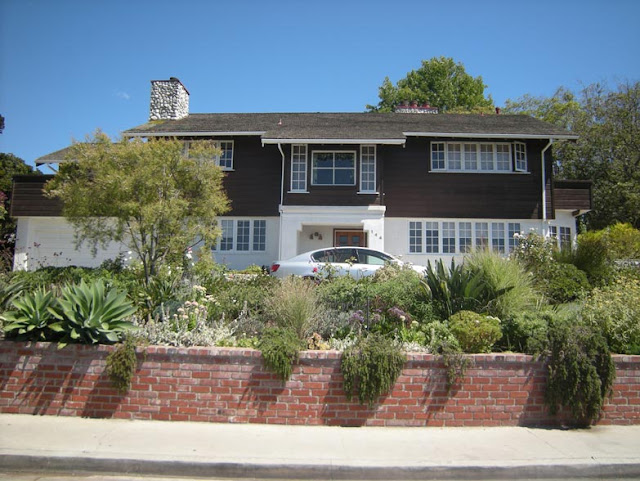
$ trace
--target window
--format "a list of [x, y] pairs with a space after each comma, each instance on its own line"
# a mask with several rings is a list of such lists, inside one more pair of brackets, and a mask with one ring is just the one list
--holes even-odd
[[560, 249], [564, 250], [566, 249], [570, 249], [572, 244], [571, 228], [567, 227], [560, 227], [559, 230], [560, 234], [559, 239], [560, 245]]
[[504, 223], [492, 223], [492, 237], [491, 241], [493, 250], [500, 253], [505, 253], [505, 228]]
[[298, 192], [304, 192], [307, 188], [307, 145], [292, 145], [291, 164], [291, 191]]
[[334, 152], [322, 151], [315, 151], [312, 155], [312, 185], [355, 185], [355, 152], [339, 151]]
[[475, 232], [476, 230], [475, 239], [475, 245], [477, 249], [484, 249], [488, 248], [489, 243], [488, 224], [487, 222], [476, 222], [475, 225]]
[[[224, 170], [233, 170], [233, 159], [234, 141], [213, 141], [214, 148], [221, 150], [221, 154], [215, 157], [215, 163], [220, 166]], [[197, 141], [185, 141], [185, 152], [188, 156], [191, 149], [192, 142], [199, 142]]]
[[213, 250], [217, 250], [227, 252], [231, 251], [240, 252], [248, 252], [252, 251], [257, 252], [266, 250], [266, 220], [242, 220], [222, 219], [220, 223], [222, 234]]
[[526, 172], [527, 168], [526, 145], [523, 143], [515, 143], [514, 145], [515, 167], [517, 171]]
[[509, 251], [512, 252], [515, 250], [518, 245], [519, 241], [516, 237], [516, 235], [521, 233], [521, 228], [520, 223], [508, 223], [508, 241]]
[[445, 170], [445, 143], [431, 143], [431, 170]]
[[376, 147], [364, 145], [365, 146], [361, 146], [360, 169], [360, 192], [376, 192]]
[[549, 226], [549, 237], [556, 240], [557, 242], [558, 236], [557, 227], [555, 226]]
[[455, 222], [442, 222], [442, 231], [443, 253], [456, 253], [456, 237]]
[[472, 226], [471, 222], [459, 222], [459, 239], [460, 251], [463, 253], [470, 252], [472, 248]]
[[439, 237], [438, 222], [425, 222], [425, 253], [439, 253]]
[[422, 222], [418, 222], [411, 221], [409, 224], [409, 253], [418, 253], [422, 252]]
[[513, 145], [517, 171], [527, 171], [526, 148], [525, 143], [479, 143], [433, 142], [431, 146], [431, 171], [445, 171], [494, 172], [513, 172], [512, 145]]

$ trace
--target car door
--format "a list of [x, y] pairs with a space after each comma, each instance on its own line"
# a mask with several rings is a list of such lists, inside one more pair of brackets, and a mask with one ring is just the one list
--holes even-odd
[[355, 261], [355, 255], [352, 248], [330, 248], [315, 253], [312, 257], [317, 264], [318, 274], [321, 276], [340, 276], [351, 275], [353, 270], [352, 265]]
[[391, 258], [379, 252], [367, 249], [358, 249], [357, 252], [358, 259], [356, 268], [357, 266], [358, 278], [374, 275], [376, 271], [384, 266], [386, 262], [391, 261]]

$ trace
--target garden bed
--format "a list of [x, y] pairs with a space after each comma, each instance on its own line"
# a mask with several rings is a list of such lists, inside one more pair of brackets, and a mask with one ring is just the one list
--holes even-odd
[[[175, 348], [152, 346], [137, 349], [138, 365], [129, 391], [124, 395], [114, 388], [106, 372], [106, 358], [114, 347], [71, 345], [59, 350], [56, 343], [40, 343], [0, 341], [0, 413], [11, 413], [177, 421], [359, 426], [524, 426], [561, 425], [568, 418], [550, 415], [544, 403], [546, 368], [544, 361], [522, 354], [483, 354], [466, 356], [469, 362], [464, 378], [447, 391], [446, 368], [440, 355], [408, 353], [405, 366], [393, 389], [371, 408], [345, 396], [340, 366], [341, 353], [336, 351], [302, 351], [289, 381], [284, 382], [264, 368], [260, 352], [252, 349], [226, 348]], [[613, 357], [616, 367], [616, 376], [611, 397], [606, 401], [599, 424], [627, 425], [640, 423], [640, 356], [618, 355]]]

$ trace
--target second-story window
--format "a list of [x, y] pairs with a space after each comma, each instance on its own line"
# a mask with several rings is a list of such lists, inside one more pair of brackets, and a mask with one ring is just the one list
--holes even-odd
[[361, 147], [360, 170], [360, 192], [376, 192], [376, 145], [364, 145]]
[[[233, 170], [233, 161], [234, 141], [213, 141], [213, 146], [222, 152], [214, 158], [216, 165], [220, 166], [224, 170]], [[193, 144], [200, 141], [187, 141], [184, 143], [185, 147], [185, 151], [186, 155], [191, 155], [190, 152]]]
[[291, 159], [291, 192], [305, 192], [307, 189], [307, 146], [303, 144], [292, 144]]
[[432, 142], [430, 154], [431, 158], [431, 171], [456, 172], [505, 173], [516, 171], [527, 173], [526, 144], [518, 142], [512, 143], [466, 142]]
[[527, 164], [526, 149], [526, 145], [523, 143], [515, 143], [514, 146], [515, 166], [517, 171], [526, 172], [528, 167]]
[[314, 151], [312, 154], [312, 185], [322, 185], [351, 186], [355, 185], [355, 164], [356, 152], [350, 151]]

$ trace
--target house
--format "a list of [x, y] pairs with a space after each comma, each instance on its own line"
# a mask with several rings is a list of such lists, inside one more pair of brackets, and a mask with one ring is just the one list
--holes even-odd
[[[215, 160], [226, 173], [224, 183], [232, 210], [219, 220], [223, 233], [214, 250], [216, 260], [237, 269], [253, 264], [263, 265], [313, 249], [335, 245], [359, 245], [390, 252], [420, 265], [441, 258], [447, 261], [477, 247], [488, 247], [506, 254], [515, 247], [514, 234], [533, 230], [567, 245], [575, 241], [575, 217], [591, 209], [591, 186], [589, 182], [554, 180], [552, 164], [553, 142], [577, 137], [572, 133], [528, 116], [439, 114], [429, 106], [403, 106], [394, 113], [227, 113], [193, 114], [189, 112], [189, 92], [177, 78], [151, 82], [150, 121], [123, 132], [126, 137], [173, 137], [185, 140], [213, 139], [223, 153]], [[42, 196], [42, 187], [48, 176], [20, 176], [15, 179], [11, 214], [19, 221], [14, 269], [33, 269], [43, 265], [96, 265], [126, 249], [114, 244], [94, 258], [86, 251], [73, 252], [73, 231], [60, 215], [60, 203]], [[53, 165], [64, 160], [64, 149], [38, 159], [36, 163]]]

